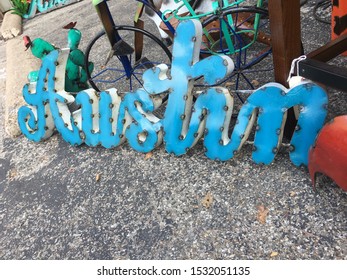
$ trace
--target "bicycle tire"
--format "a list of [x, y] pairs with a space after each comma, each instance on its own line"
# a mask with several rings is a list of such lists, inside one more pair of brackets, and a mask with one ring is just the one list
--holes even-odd
[[[222, 21], [226, 22], [226, 18], [230, 16], [234, 18], [236, 22], [238, 21], [237, 17], [241, 15], [251, 15], [245, 20], [248, 21], [250, 17], [254, 17], [257, 15], [261, 18], [260, 21], [265, 21], [267, 32], [262, 43], [257, 41], [254, 42], [246, 48], [240, 47], [237, 46], [236, 37], [240, 42], [237, 43], [241, 46], [241, 40], [253, 40], [246, 37], [247, 30], [240, 27], [244, 22], [239, 23], [235, 28], [241, 30], [238, 36], [235, 31], [230, 31], [232, 27], [227, 24], [230, 33], [234, 32], [233, 42], [235, 45], [235, 50], [232, 52], [223, 45], [223, 33], [221, 29], [216, 28], [216, 30], [219, 34], [218, 44], [220, 44], [219, 49], [211, 49], [211, 46], [207, 46], [207, 50], [201, 52], [204, 54], [208, 53], [215, 54], [222, 54], [230, 56], [233, 60], [235, 65], [235, 70], [231, 75], [219, 83], [219, 85], [228, 83], [229, 84], [235, 85], [233, 89], [237, 91], [248, 90], [253, 90], [258, 86], [254, 84], [257, 82], [256, 77], [247, 78], [245, 73], [250, 72], [255, 72], [254, 66], [261, 63], [266, 58], [271, 59], [271, 62], [266, 63], [266, 66], [272, 65], [272, 58], [271, 38], [269, 29], [268, 12], [266, 9], [255, 7], [245, 7], [230, 7], [222, 10], [218, 13], [210, 16], [202, 21], [203, 28], [206, 28], [214, 22], [219, 22], [220, 26]], [[259, 71], [271, 71], [274, 69], [267, 67], [263, 69], [259, 69]], [[236, 82], [231, 80], [236, 76]], [[239, 97], [242, 102], [244, 98]], [[241, 77], [244, 81], [240, 82]], [[257, 30], [253, 32], [258, 32], [261, 30]], [[249, 57], [246, 56], [250, 53]], [[247, 59], [251, 57], [251, 60]]]
[[92, 88], [99, 92], [108, 89], [112, 87], [116, 88], [119, 92], [131, 92], [139, 88], [143, 88], [142, 77], [144, 71], [160, 63], [171, 64], [172, 55], [170, 51], [161, 40], [154, 35], [143, 29], [131, 26], [122, 25], [114, 27], [120, 35], [123, 40], [134, 49], [134, 38], [135, 34], [142, 34], [144, 42], [143, 45], [141, 61], [135, 61], [135, 53], [126, 55], [129, 59], [131, 64], [130, 77], [127, 76], [124, 66], [117, 55], [113, 55], [106, 67], [103, 62], [107, 57], [110, 50], [110, 44], [104, 31], [99, 32], [91, 41], [86, 48], [85, 57], [85, 65], [89, 65], [91, 61], [94, 65], [94, 69], [91, 73], [87, 66], [87, 75], [88, 81]]

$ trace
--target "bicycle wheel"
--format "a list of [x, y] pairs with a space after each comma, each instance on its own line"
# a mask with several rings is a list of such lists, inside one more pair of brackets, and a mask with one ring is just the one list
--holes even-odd
[[270, 31], [268, 11], [264, 9], [255, 7], [232, 7], [220, 11], [220, 13], [212, 15], [205, 19], [202, 24], [204, 29], [203, 46], [201, 51], [201, 55], [222, 54], [230, 56], [233, 60], [235, 65], [235, 69], [231, 75], [219, 83], [234, 90], [243, 102], [243, 98], [237, 93], [244, 91], [253, 90], [260, 84], [257, 80], [261, 77], [262, 83], [271, 81], [273, 78], [273, 67]]
[[[85, 65], [89, 65], [90, 61], [94, 64], [94, 68], [91, 73], [87, 66], [87, 76], [90, 84], [96, 91], [102, 91], [111, 88], [115, 88], [120, 92], [131, 92], [143, 87], [142, 75], [146, 70], [155, 66], [161, 63], [171, 65], [171, 53], [167, 47], [155, 36], [145, 30], [131, 26], [117, 26], [115, 28], [122, 40], [118, 42], [111, 48], [110, 43], [104, 31], [99, 32], [94, 39], [89, 44], [86, 50], [85, 59]], [[140, 38], [143, 47], [136, 51], [135, 48], [135, 38]], [[127, 67], [125, 61], [129, 62]]]

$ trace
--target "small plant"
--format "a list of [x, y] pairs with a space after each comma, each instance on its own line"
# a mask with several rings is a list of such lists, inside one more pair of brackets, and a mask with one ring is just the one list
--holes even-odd
[[12, 13], [12, 14], [16, 14], [22, 17], [26, 14], [27, 14], [31, 1], [32, 0], [11, 0], [13, 4], [13, 8], [11, 9]]

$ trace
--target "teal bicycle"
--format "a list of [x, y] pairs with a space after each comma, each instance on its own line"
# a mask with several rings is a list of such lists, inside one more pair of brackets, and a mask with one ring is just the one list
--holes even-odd
[[[174, 0], [177, 7], [173, 10], [160, 10], [149, 0], [137, 0], [138, 4], [135, 20], [135, 26], [116, 25], [105, 0], [92, 0], [104, 28], [89, 44], [86, 51], [86, 64], [93, 60], [95, 65], [93, 73], [87, 72], [89, 82], [93, 88], [99, 91], [114, 87], [122, 91], [130, 91], [143, 86], [141, 78], [144, 71], [160, 63], [165, 63], [170, 65], [171, 55], [167, 40], [165, 41], [144, 29], [144, 24], [142, 20], [142, 16], [145, 9], [151, 10], [161, 21], [159, 28], [163, 29], [169, 36], [174, 37], [175, 27], [180, 21], [193, 18], [201, 20], [203, 28], [203, 42], [200, 52], [202, 57], [214, 54], [224, 54], [232, 57], [235, 65], [235, 71], [228, 77], [218, 83], [238, 90], [247, 88], [251, 90], [255, 88], [253, 78], [249, 78], [248, 75], [257, 71], [271, 71], [272, 61], [265, 63], [267, 68], [259, 69], [254, 68], [266, 58], [271, 58], [271, 41], [268, 26], [268, 14], [264, 0], [257, 0], [254, 6], [245, 6], [246, 0], [233, 1], [221, 0], [213, 2], [209, 11], [201, 12], [198, 8], [202, 1]], [[200, 82], [196, 81], [196, 86], [203, 86]]]

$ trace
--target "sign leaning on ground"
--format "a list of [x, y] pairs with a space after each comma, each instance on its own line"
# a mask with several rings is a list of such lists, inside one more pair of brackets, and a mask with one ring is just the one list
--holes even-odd
[[[64, 90], [65, 69], [70, 49], [54, 50], [44, 58], [37, 82], [33, 82], [24, 86], [22, 95], [29, 106], [24, 106], [19, 109], [18, 120], [21, 131], [30, 140], [39, 141], [49, 138], [56, 129], [62, 135], [63, 139], [73, 145], [86, 144], [90, 146], [101, 145], [106, 148], [116, 147], [127, 140], [132, 148], [141, 152], [150, 152], [164, 142], [167, 152], [177, 155], [183, 155], [202, 138], [207, 158], [222, 160], [231, 159], [241, 148], [250, 134], [257, 118], [252, 157], [255, 162], [267, 164], [272, 162], [281, 144], [283, 129], [288, 108], [299, 106], [300, 112], [296, 129], [291, 140], [290, 158], [295, 165], [307, 164], [308, 152], [324, 122], [326, 115], [327, 95], [318, 85], [309, 82], [301, 83], [290, 90], [277, 83], [269, 83], [258, 89], [246, 100], [239, 113], [233, 131], [229, 133], [233, 107], [233, 98], [224, 87], [211, 87], [203, 93], [193, 102], [192, 84], [195, 78], [203, 76], [206, 83], [212, 85], [233, 71], [233, 62], [229, 57], [214, 55], [199, 61], [199, 55], [202, 33], [201, 23], [195, 19], [179, 24], [173, 48], [173, 58], [170, 75], [167, 75], [168, 66], [161, 65], [146, 71], [143, 76], [145, 90], [141, 88], [134, 92], [120, 96], [114, 88], [100, 93], [90, 89], [79, 92], [75, 97]], [[170, 92], [163, 119], [157, 118], [153, 113], [160, 105], [165, 92]], [[81, 109], [71, 112], [68, 105], [73, 102], [79, 104]]]
[[44, 13], [59, 7], [73, 3], [79, 1], [77, 0], [31, 0], [29, 8], [27, 13], [22, 17], [26, 18], [30, 18], [34, 17], [37, 12], [38, 11], [42, 13]]

